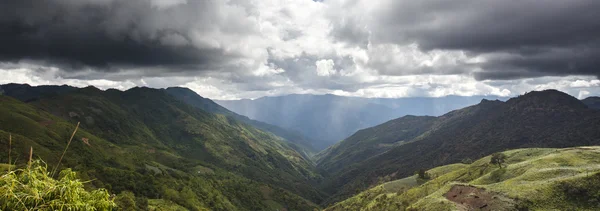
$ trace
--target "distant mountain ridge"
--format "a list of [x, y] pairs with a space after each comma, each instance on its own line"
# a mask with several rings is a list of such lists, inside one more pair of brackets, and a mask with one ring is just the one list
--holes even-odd
[[[532, 147], [563, 147], [600, 145], [600, 111], [591, 109], [581, 101], [567, 94], [554, 90], [534, 91], [518, 97], [512, 98], [505, 102], [499, 101], [482, 100], [479, 104], [456, 110], [432, 119], [426, 118], [400, 118], [378, 126], [360, 131], [336, 145], [319, 154], [318, 167], [325, 171], [328, 179], [323, 189], [335, 194], [328, 202], [334, 202], [347, 197], [355, 191], [368, 187], [383, 177], [400, 178], [410, 175], [421, 168], [426, 169], [442, 165], [459, 162], [464, 159], [477, 159], [485, 155], [508, 149]], [[391, 146], [383, 148], [380, 145]], [[403, 137], [409, 138], [408, 142]]]
[[436, 98], [419, 97], [405, 98], [372, 98], [350, 97], [331, 95], [308, 95], [295, 94], [286, 96], [270, 97], [264, 97], [253, 100], [216, 100], [217, 103], [230, 110], [253, 119], [275, 125], [301, 133], [320, 142], [312, 144], [318, 149], [323, 149], [349, 136], [358, 130], [374, 126], [405, 115], [417, 115], [438, 116], [452, 110], [478, 103], [482, 99], [494, 99], [506, 100], [507, 98], [492, 96], [473, 96], [469, 97], [455, 96], [448, 96]]
[[600, 97], [595, 97], [589, 97], [582, 100], [582, 102], [588, 106], [590, 108], [596, 109], [600, 109]]

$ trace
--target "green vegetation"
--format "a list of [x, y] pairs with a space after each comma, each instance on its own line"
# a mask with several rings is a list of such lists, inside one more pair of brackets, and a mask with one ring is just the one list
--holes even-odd
[[507, 158], [505, 154], [499, 152], [492, 154], [492, 155], [490, 159], [490, 164], [498, 165], [501, 169], [503, 167], [501, 166], [505, 163], [506, 159]]
[[84, 183], [76, 178], [76, 173], [68, 169], [62, 170], [56, 180], [51, 177], [45, 164], [40, 161], [33, 161], [30, 166], [7, 172], [0, 177], [0, 204], [0, 210], [111, 210], [117, 206], [110, 197], [108, 192], [104, 189], [93, 190], [88, 192], [84, 188]]
[[[275, 210], [282, 207], [291, 210], [311, 210], [319, 207], [313, 202], [319, 202], [325, 195], [315, 188], [320, 177], [312, 163], [279, 138], [223, 115], [215, 115], [193, 107], [175, 99], [160, 89], [137, 88], [124, 92], [113, 90], [103, 91], [89, 87], [46, 97], [39, 97], [27, 104], [4, 95], [0, 96], [0, 148], [8, 149], [8, 136], [12, 133], [12, 160], [21, 165], [27, 160], [31, 146], [34, 150], [33, 157], [42, 159], [51, 164], [57, 163], [77, 123], [82, 123], [62, 161], [61, 167], [69, 167], [78, 172], [81, 179], [92, 181], [84, 185], [91, 189], [103, 188], [117, 195], [115, 202], [124, 207], [148, 208], [172, 204], [191, 210]], [[270, 189], [269, 194], [255, 194], [262, 188]], [[7, 157], [0, 157], [0, 162], [8, 163]]]
[[[357, 194], [361, 191], [379, 184], [382, 180], [377, 178], [389, 178], [393, 180], [407, 177], [420, 169], [427, 169], [453, 163], [458, 163], [468, 158], [474, 160], [493, 153], [510, 149], [533, 147], [565, 147], [599, 145], [600, 135], [598, 128], [600, 124], [600, 112], [589, 108], [579, 100], [567, 94], [554, 90], [531, 92], [504, 102], [483, 100], [479, 104], [450, 112], [438, 117], [433, 117], [428, 121], [422, 118], [410, 117], [400, 118], [372, 128], [362, 130], [328, 150], [318, 162], [327, 176], [322, 186], [323, 190], [333, 195], [324, 203], [329, 205]], [[382, 146], [369, 152], [369, 146]], [[381, 143], [393, 143], [392, 147]], [[502, 175], [501, 169], [494, 175]], [[345, 160], [356, 161], [350, 164]], [[398, 137], [397, 139], [385, 137]]]
[[228, 110], [209, 99], [202, 97], [190, 89], [181, 87], [170, 87], [164, 90], [174, 97], [190, 105], [208, 112], [232, 117], [239, 121], [257, 128], [261, 130], [269, 132], [281, 137], [290, 143], [290, 146], [303, 155], [305, 159], [309, 160], [316, 152], [311, 143], [316, 142], [298, 133], [287, 130], [280, 127], [251, 119]]
[[[263, 125], [233, 113], [185, 89], [164, 89], [134, 88], [126, 91], [110, 90], [104, 91], [91, 87], [79, 89], [70, 87], [33, 87], [13, 85], [8, 93], [28, 103], [0, 94], [0, 149], [11, 149], [10, 158], [0, 157], [0, 167], [1, 172], [24, 166], [29, 159], [29, 149], [34, 148], [33, 157], [45, 160], [50, 164], [61, 163], [58, 172], [77, 172], [83, 183], [76, 179], [74, 173], [65, 180], [78, 182], [77, 191], [99, 194], [115, 193], [108, 202], [122, 210], [311, 210], [338, 202], [327, 210], [397, 210], [402, 209], [433, 210], [460, 209], [485, 206], [491, 209], [593, 209], [598, 207], [599, 169], [598, 147], [557, 149], [524, 149], [495, 153], [508, 149], [532, 147], [563, 147], [599, 144], [600, 114], [570, 96], [554, 91], [533, 92], [506, 102], [487, 101], [437, 117], [406, 116], [375, 127], [362, 130], [317, 155], [317, 167], [310, 157], [312, 150], [306, 141], [274, 126]], [[55, 177], [51, 174], [45, 177], [59, 181], [65, 178], [64, 173]], [[20, 189], [25, 189], [33, 184], [27, 184]]]
[[[432, 175], [432, 179], [422, 184], [405, 182], [414, 180], [414, 176], [377, 186], [336, 204], [326, 209], [327, 211], [342, 210], [438, 210], [475, 209], [474, 205], [485, 206], [492, 210], [518, 209], [527, 210], [597, 210], [600, 206], [600, 147], [577, 147], [560, 149], [546, 148], [516, 149], [504, 152], [506, 159], [505, 166], [501, 168], [497, 165], [488, 163], [492, 156], [482, 158], [468, 165], [462, 164], [455, 164], [432, 169], [426, 172]], [[400, 181], [406, 185], [399, 189], [390, 189], [388, 184], [392, 184]], [[463, 204], [455, 202], [462, 199], [466, 199]]]
[[427, 131], [432, 127], [435, 117], [423, 116], [406, 116], [382, 124], [377, 126], [357, 131], [355, 134], [317, 154], [316, 157], [318, 163], [318, 167], [326, 170], [330, 173], [334, 173], [348, 166], [362, 161], [386, 151], [394, 147], [404, 144]]

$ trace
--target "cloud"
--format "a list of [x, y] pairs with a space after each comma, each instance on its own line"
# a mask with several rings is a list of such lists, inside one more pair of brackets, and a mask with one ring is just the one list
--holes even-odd
[[333, 60], [329, 59], [325, 60], [318, 60], [316, 63], [315, 62], [317, 75], [322, 76], [328, 76], [336, 74], [337, 72], [334, 68], [334, 64]]
[[[248, 17], [248, 11], [235, 4], [226, 4], [221, 1], [127, 0], [109, 0], [97, 1], [93, 0], [69, 1], [49, 0], [42, 3], [32, 0], [8, 0], [0, 9], [0, 43], [3, 47], [0, 51], [0, 59], [11, 61], [26, 59], [60, 65], [61, 69], [77, 71], [90, 67], [100, 71], [114, 72], [133, 67], [153, 67], [162, 66], [169, 71], [190, 71], [235, 68], [237, 61], [256, 52], [245, 52], [245, 50], [254, 51], [243, 39], [231, 38], [237, 35], [251, 36], [257, 32], [255, 20]], [[230, 50], [241, 46], [248, 48], [237, 51]]]
[[[479, 57], [480, 63], [475, 66], [458, 63], [454, 65], [453, 71], [472, 72], [478, 80], [491, 79], [510, 79], [536, 77], [552, 75], [556, 76], [577, 75], [600, 75], [600, 64], [597, 59], [600, 55], [600, 17], [600, 2], [592, 0], [559, 1], [545, 0], [507, 1], [483, 0], [461, 0], [455, 1], [435, 0], [427, 1], [385, 0], [374, 3], [364, 0], [332, 0], [332, 4], [343, 9], [329, 16], [334, 26], [332, 35], [351, 45], [362, 46], [367, 42], [371, 45], [364, 47], [371, 49], [375, 46], [404, 46], [417, 45], [420, 52], [412, 55], [441, 51], [449, 52], [460, 51], [473, 58]], [[383, 71], [382, 74], [415, 74], [415, 70], [424, 74], [435, 73], [442, 74], [447, 68], [413, 68], [408, 70], [396, 71]], [[386, 70], [381, 64], [375, 64], [374, 68]], [[384, 65], [391, 64], [385, 60]]]
[[600, 35], [600, 2], [591, 0], [554, 1], [550, 0], [499, 1], [491, 0], [438, 0], [420, 1], [398, 0], [333, 0], [323, 1], [301, 0], [238, 0], [216, 1], [176, 0], [47, 0], [42, 3], [34, 0], [5, 0], [0, 11], [0, 70], [5, 76], [0, 82], [26, 82], [36, 84], [68, 84], [81, 86], [94, 84], [103, 88], [187, 86], [208, 97], [223, 99], [248, 98], [296, 93], [332, 93], [351, 96], [382, 97], [465, 95], [515, 95], [538, 88], [557, 88], [578, 96], [598, 95], [600, 68]]

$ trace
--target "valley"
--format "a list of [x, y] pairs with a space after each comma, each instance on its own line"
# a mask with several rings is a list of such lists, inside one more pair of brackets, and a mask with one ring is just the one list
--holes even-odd
[[[599, 205], [593, 199], [598, 189], [587, 188], [581, 184], [598, 185], [597, 177], [600, 173], [600, 113], [591, 97], [581, 101], [567, 94], [555, 90], [535, 91], [503, 101], [480, 99], [478, 103], [437, 116], [406, 115], [363, 129], [319, 152], [314, 144], [315, 140], [302, 133], [255, 120], [231, 111], [189, 89], [176, 87], [161, 89], [138, 87], [123, 91], [113, 89], [101, 90], [94, 87], [79, 88], [67, 86], [31, 86], [24, 84], [8, 84], [0, 86], [0, 148], [9, 149], [8, 136], [13, 164], [22, 167], [27, 163], [30, 147], [34, 158], [42, 160], [52, 167], [57, 161], [76, 125], [80, 125], [60, 166], [72, 169], [85, 182], [85, 189], [103, 188], [118, 196], [117, 205], [135, 210], [409, 210], [460, 210], [566, 209], [590, 209]], [[490, 155], [498, 152], [506, 154], [506, 162], [501, 165], [490, 164]], [[1, 163], [8, 163], [7, 157], [2, 156]], [[551, 198], [556, 199], [551, 203], [541, 203]], [[134, 201], [124, 205], [123, 199]]]

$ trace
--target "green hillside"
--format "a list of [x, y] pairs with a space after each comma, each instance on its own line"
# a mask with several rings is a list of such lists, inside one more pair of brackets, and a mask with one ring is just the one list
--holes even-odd
[[[108, 189], [112, 193], [119, 194], [126, 190], [134, 193], [137, 200], [147, 203], [149, 199], [162, 199], [173, 202], [190, 210], [275, 210], [283, 208], [290, 210], [310, 210], [317, 206], [312, 202], [319, 202], [323, 196], [312, 184], [321, 179], [310, 162], [279, 138], [223, 115], [215, 115], [193, 107], [172, 97], [160, 89], [136, 88], [124, 92], [115, 90], [103, 91], [90, 87], [34, 100], [27, 104], [7, 96], [0, 96], [0, 146], [7, 150], [9, 132], [13, 137], [13, 158], [18, 164], [25, 161], [30, 145], [34, 150], [34, 154], [53, 166], [78, 121], [81, 125], [61, 165], [71, 167], [85, 180], [93, 179], [89, 186]], [[7, 158], [3, 156], [1, 162], [8, 162]]]
[[[519, 148], [592, 146], [600, 144], [600, 112], [569, 95], [553, 90], [533, 92], [503, 102], [483, 100], [479, 104], [450, 112], [439, 117], [423, 116], [405, 116], [374, 127], [363, 129], [335, 145], [313, 156], [309, 142], [294, 133], [238, 115], [185, 88], [154, 89], [137, 87], [126, 91], [111, 89], [104, 91], [94, 87], [76, 88], [65, 86], [32, 87], [27, 85], [3, 85], [3, 93], [0, 97], [0, 148], [8, 149], [8, 136], [12, 135], [11, 157], [15, 167], [22, 167], [27, 162], [30, 146], [34, 149], [34, 157], [46, 161], [51, 168], [55, 166], [76, 125], [81, 123], [61, 165], [61, 169], [71, 167], [89, 190], [103, 188], [115, 196], [115, 202], [125, 210], [311, 210], [332, 205], [328, 210], [454, 209], [459, 202], [458, 209], [481, 206], [494, 210], [526, 207], [543, 210], [554, 205], [557, 209], [594, 208], [593, 192], [581, 187], [596, 184], [586, 182], [595, 178], [598, 148], [550, 149], [528, 149], [508, 151], [508, 166], [501, 169], [482, 157], [496, 152]], [[543, 207], [537, 204], [544, 198], [531, 198], [532, 192], [521, 193], [519, 189], [508, 190], [518, 182], [535, 181], [536, 174], [542, 179], [561, 183], [541, 184], [539, 197], [558, 197], [558, 201]], [[557, 171], [578, 171], [566, 180], [544, 176], [546, 171], [554, 173], [553, 162], [560, 167]], [[6, 171], [8, 158], [0, 155], [0, 170]], [[581, 195], [587, 202], [579, 202], [572, 195]], [[476, 195], [486, 201], [471, 199], [470, 195]], [[584, 173], [589, 173], [583, 180], [576, 180]], [[447, 198], [449, 192], [457, 197]], [[463, 191], [469, 195], [454, 194]]]
[[330, 172], [334, 173], [343, 168], [384, 152], [392, 148], [406, 143], [427, 131], [431, 128], [436, 118], [427, 116], [407, 116], [389, 121], [378, 126], [360, 130], [343, 141], [319, 153], [316, 158], [319, 160], [318, 167], [325, 169]]
[[[531, 92], [504, 102], [484, 100], [479, 104], [450, 112], [434, 119], [431, 123], [424, 124], [427, 130], [420, 130], [417, 123], [407, 124], [416, 128], [416, 134], [411, 134], [412, 139], [404, 141], [382, 153], [364, 156], [364, 147], [352, 147], [356, 146], [368, 146], [368, 143], [383, 143], [392, 139], [382, 138], [373, 140], [367, 137], [386, 137], [390, 134], [394, 134], [407, 129], [402, 127], [389, 127], [385, 124], [361, 131], [352, 137], [366, 137], [368, 138], [347, 139], [332, 148], [331, 152], [318, 161], [328, 175], [322, 189], [334, 195], [325, 203], [332, 203], [346, 198], [380, 182], [406, 177], [418, 170], [459, 162], [465, 159], [474, 160], [495, 152], [511, 149], [530, 147], [565, 147], [595, 145], [600, 144], [600, 112], [590, 109], [580, 101], [570, 95], [554, 90]], [[336, 169], [337, 165], [323, 165], [333, 163], [344, 163], [337, 157], [343, 156], [345, 160], [359, 160], [352, 165], [343, 165], [341, 169]], [[365, 131], [374, 131], [373, 134], [359, 134]], [[359, 144], [345, 144], [351, 141], [359, 142]], [[345, 145], [349, 145], [344, 149], [334, 149]], [[400, 118], [398, 122], [407, 121]], [[353, 154], [360, 156], [352, 158]], [[337, 151], [342, 153], [330, 154]], [[364, 160], [359, 157], [369, 158]]]
[[214, 114], [221, 114], [230, 117], [232, 117], [239, 121], [250, 125], [264, 131], [270, 132], [289, 141], [294, 149], [302, 154], [305, 158], [310, 160], [317, 151], [311, 145], [312, 141], [306, 137], [298, 133], [287, 130], [280, 127], [251, 119], [245, 116], [234, 113], [221, 106], [210, 99], [204, 98], [188, 88], [176, 87], [168, 87], [165, 91], [176, 98], [188, 104]]
[[325, 209], [326, 211], [349, 210], [488, 210], [596, 210], [600, 205], [600, 147], [555, 148], [541, 148], [519, 149], [503, 152], [507, 156], [506, 163], [501, 167], [490, 163], [490, 156], [484, 157], [470, 164], [455, 164], [434, 168], [427, 171], [432, 178], [417, 182], [414, 176], [382, 184], [361, 193]]

